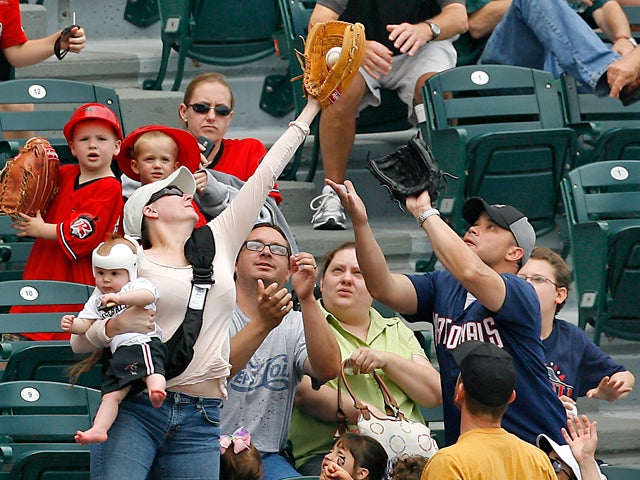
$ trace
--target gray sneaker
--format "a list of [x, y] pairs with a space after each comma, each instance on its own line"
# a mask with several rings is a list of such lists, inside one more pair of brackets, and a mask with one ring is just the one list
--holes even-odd
[[335, 192], [331, 191], [330, 193], [321, 194], [313, 199], [310, 203], [310, 207], [314, 212], [311, 221], [315, 230], [346, 230], [346, 216], [339, 198]]

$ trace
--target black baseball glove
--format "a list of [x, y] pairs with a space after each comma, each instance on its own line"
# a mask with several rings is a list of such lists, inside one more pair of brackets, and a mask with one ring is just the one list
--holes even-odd
[[451, 175], [441, 172], [437, 162], [427, 144], [420, 138], [414, 137], [405, 145], [399, 147], [391, 153], [380, 158], [367, 160], [369, 169], [384, 187], [388, 189], [393, 199], [404, 209], [407, 196], [417, 196], [427, 189], [433, 206], [438, 197], [442, 179], [444, 175]]

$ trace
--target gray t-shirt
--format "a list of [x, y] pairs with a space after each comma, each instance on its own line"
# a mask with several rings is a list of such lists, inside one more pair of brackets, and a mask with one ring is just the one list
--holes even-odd
[[[228, 381], [228, 397], [221, 412], [221, 434], [230, 434], [243, 425], [250, 431], [252, 442], [261, 453], [276, 453], [286, 445], [295, 391], [304, 374], [304, 363], [308, 356], [303, 326], [302, 313], [293, 311], [286, 315], [280, 325], [271, 331], [243, 369]], [[234, 337], [250, 320], [235, 306], [230, 327], [230, 337]]]

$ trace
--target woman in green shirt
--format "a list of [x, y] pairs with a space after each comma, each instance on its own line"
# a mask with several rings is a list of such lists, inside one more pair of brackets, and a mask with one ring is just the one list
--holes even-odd
[[[357, 398], [383, 411], [384, 407], [382, 395], [373, 377], [364, 374], [377, 370], [406, 416], [414, 421], [423, 421], [418, 404], [428, 407], [441, 405], [442, 399], [439, 374], [430, 363], [412, 331], [398, 318], [383, 318], [372, 306], [373, 300], [367, 289], [357, 261], [354, 242], [348, 242], [327, 253], [321, 277], [322, 298], [319, 303], [340, 347], [342, 360], [350, 358], [353, 365], [353, 375], [348, 376], [349, 383]], [[305, 378], [298, 388], [289, 436], [291, 441], [298, 471], [306, 475], [318, 475], [323, 456], [330, 451], [336, 429], [337, 393], [337, 379], [328, 382], [317, 390], [312, 389], [310, 378]], [[350, 423], [355, 425], [359, 412], [354, 408], [352, 399], [343, 393], [342, 405]]]

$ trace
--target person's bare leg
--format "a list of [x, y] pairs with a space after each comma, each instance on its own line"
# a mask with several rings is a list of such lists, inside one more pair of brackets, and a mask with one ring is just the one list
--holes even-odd
[[357, 74], [346, 91], [337, 102], [324, 109], [320, 118], [319, 130], [320, 136], [320, 146], [325, 174], [325, 178], [329, 178], [337, 183], [344, 183], [349, 156], [351, 152], [355, 138], [356, 118], [358, 107], [366, 90], [366, 85], [361, 74]]
[[164, 376], [159, 374], [151, 374], [144, 379], [146, 383], [149, 397], [152, 404], [155, 408], [160, 408], [162, 405], [166, 397], [166, 380]]
[[93, 426], [89, 429], [85, 431], [77, 431], [74, 438], [76, 442], [80, 444], [97, 443], [106, 441], [108, 437], [108, 431], [114, 422], [117, 416], [120, 404], [129, 391], [130, 387], [126, 387], [120, 390], [110, 392], [102, 396], [102, 401], [95, 417]]
[[[0, 111], [13, 112], [30, 112], [34, 111], [34, 104], [0, 104]], [[34, 136], [34, 131], [8, 131], [2, 133], [2, 139], [7, 140], [22, 139], [26, 139], [30, 138]]]

